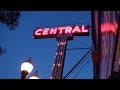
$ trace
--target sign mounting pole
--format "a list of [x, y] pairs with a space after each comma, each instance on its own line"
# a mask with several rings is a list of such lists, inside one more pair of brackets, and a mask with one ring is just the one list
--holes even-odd
[[[54, 60], [53, 69], [52, 67], [53, 71], [51, 77], [51, 79], [62, 79], [62, 77], [64, 65], [65, 58], [66, 52], [67, 43], [68, 39], [68, 35], [66, 34], [59, 34], [61, 35], [57, 35], [58, 47], [57, 52], [56, 50], [55, 62]], [[72, 36], [71, 34], [70, 36]]]

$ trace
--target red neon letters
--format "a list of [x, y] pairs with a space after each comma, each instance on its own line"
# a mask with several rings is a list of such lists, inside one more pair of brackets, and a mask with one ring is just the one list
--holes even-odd
[[49, 28], [40, 29], [34, 30], [33, 34], [34, 38], [49, 38], [56, 37], [58, 33], [59, 34], [66, 34], [79, 35], [88, 35], [89, 32], [88, 27], [89, 26], [85, 26], [83, 25], [81, 26], [75, 26], [73, 27], [69, 26], [63, 27]]
[[106, 32], [110, 32], [110, 31], [115, 34], [116, 34], [116, 33], [118, 26], [117, 22], [115, 21], [111, 23], [109, 22], [108, 22], [101, 24], [101, 31], [102, 33]]

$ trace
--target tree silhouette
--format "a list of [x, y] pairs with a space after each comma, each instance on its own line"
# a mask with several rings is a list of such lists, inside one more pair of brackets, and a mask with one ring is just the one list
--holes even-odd
[[18, 25], [19, 24], [18, 20], [20, 17], [20, 15], [21, 11], [0, 11], [0, 21], [1, 23], [7, 25], [5, 26], [9, 27], [9, 30], [15, 30], [15, 29]]
[[0, 46], [0, 56], [4, 53], [6, 53], [6, 50]]
[[[21, 11], [0, 11], [0, 22], [1, 24], [5, 24], [9, 29], [10, 30], [16, 30], [14, 29], [18, 26], [19, 22], [18, 20], [19, 20], [21, 13], [20, 15]], [[7, 51], [0, 46], [0, 57], [3, 53], [7, 53], [5, 52]]]

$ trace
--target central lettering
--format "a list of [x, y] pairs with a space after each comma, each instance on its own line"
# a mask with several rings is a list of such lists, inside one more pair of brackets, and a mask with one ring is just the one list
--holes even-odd
[[38, 29], [34, 31], [33, 36], [36, 38], [49, 37], [54, 37], [58, 34], [64, 34], [62, 33], [66, 34], [79, 35], [84, 34], [88, 34], [89, 33], [88, 26], [87, 26], [81, 25], [83, 26], [72, 26], [74, 27], [70, 26], [62, 27], [50, 28]]

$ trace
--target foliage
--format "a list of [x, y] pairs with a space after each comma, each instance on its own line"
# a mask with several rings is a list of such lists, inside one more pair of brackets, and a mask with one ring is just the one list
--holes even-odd
[[[20, 17], [21, 11], [0, 11], [0, 23], [3, 24], [5, 24], [8, 28], [9, 26], [9, 30], [15, 30], [16, 26], [17, 27], [19, 23], [19, 21], [18, 21]], [[6, 53], [6, 50], [0, 46], [0, 56], [5, 53]]]
[[20, 15], [21, 11], [0, 11], [0, 21], [1, 23], [7, 25], [5, 26], [9, 27], [10, 30], [15, 30], [15, 29], [18, 25], [19, 24], [18, 20], [20, 17]]
[[6, 53], [6, 50], [4, 49], [0, 46], [0, 56], [5, 53]]

